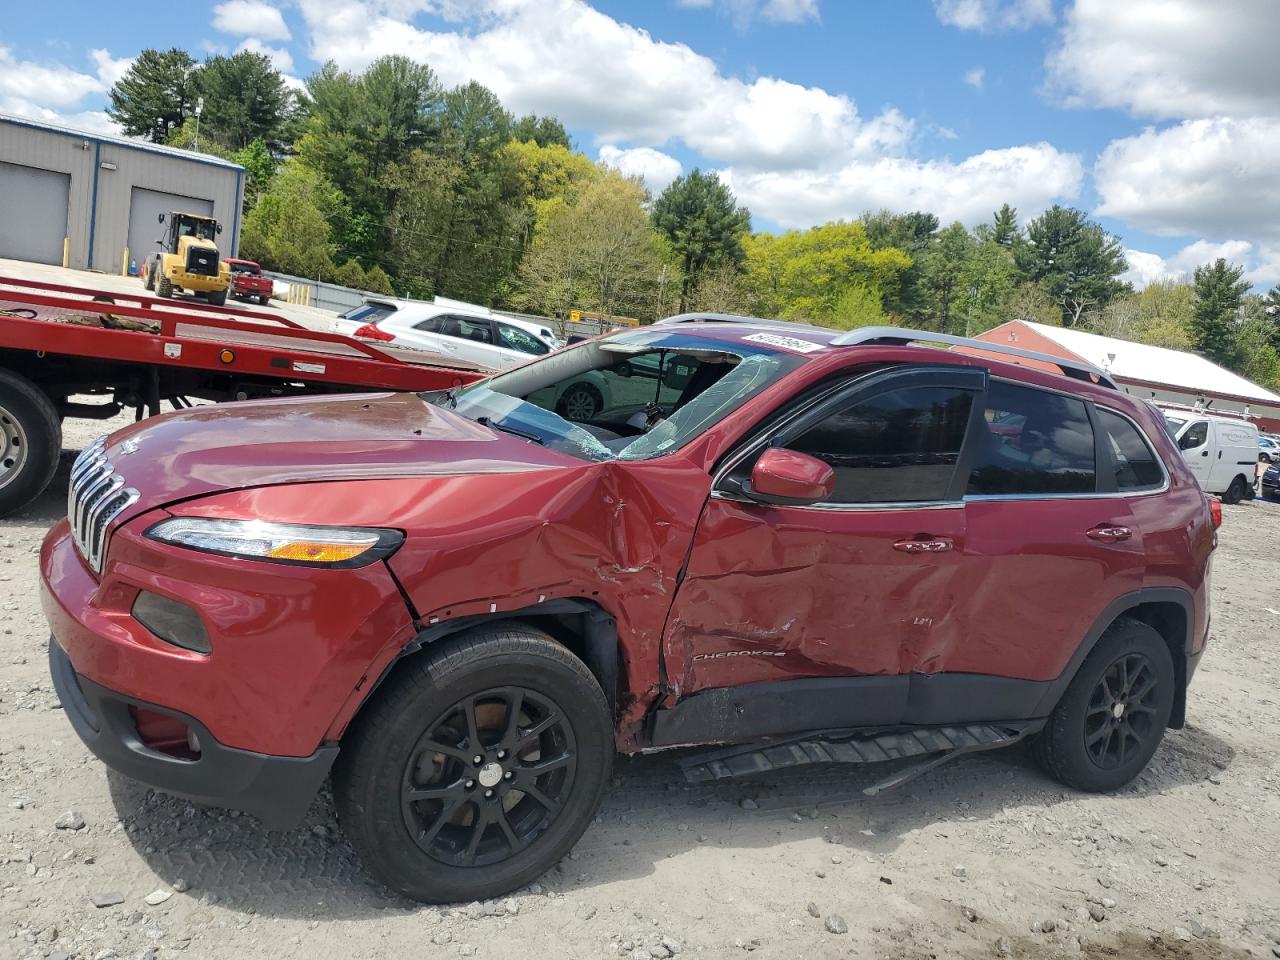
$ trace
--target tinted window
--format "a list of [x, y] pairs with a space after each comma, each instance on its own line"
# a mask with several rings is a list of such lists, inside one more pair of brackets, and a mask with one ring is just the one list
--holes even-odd
[[1119, 415], [1103, 409], [1098, 409], [1099, 418], [1106, 435], [1112, 458], [1115, 464], [1117, 489], [1122, 491], [1145, 489], [1159, 487], [1163, 482], [1162, 468], [1139, 431], [1131, 422]]
[[857, 401], [814, 426], [786, 446], [825, 461], [835, 469], [836, 483], [833, 502], [858, 503], [929, 501], [946, 499], [964, 438], [973, 398], [973, 392], [949, 387], [918, 387], [900, 389]]
[[526, 331], [505, 323], [495, 322], [498, 334], [500, 346], [532, 355], [540, 355], [548, 353], [551, 349], [548, 345], [533, 335]]
[[440, 333], [444, 318], [437, 316], [422, 321], [414, 325], [413, 329], [424, 332], [435, 333]]
[[449, 316], [444, 319], [440, 332], [446, 335], [487, 344], [492, 344], [493, 340], [489, 321], [485, 319], [475, 319], [457, 316]]
[[976, 438], [979, 444], [968, 486], [969, 494], [1043, 494], [1093, 492], [1095, 488], [1094, 438], [1084, 402], [1039, 390], [992, 381], [989, 388], [983, 435]]
[[1201, 421], [1192, 425], [1182, 436], [1179, 442], [1180, 449], [1185, 450], [1196, 448], [1204, 444], [1207, 439], [1208, 421]]
[[397, 307], [378, 304], [372, 304], [366, 303], [352, 309], [341, 315], [341, 319], [363, 323], [376, 323], [396, 312]]

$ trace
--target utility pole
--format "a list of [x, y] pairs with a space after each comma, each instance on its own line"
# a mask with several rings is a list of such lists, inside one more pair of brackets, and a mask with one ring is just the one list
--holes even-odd
[[195, 123], [194, 148], [198, 153], [199, 147], [199, 125], [203, 107], [204, 99], [201, 95], [197, 100], [195, 111], [196, 125]]

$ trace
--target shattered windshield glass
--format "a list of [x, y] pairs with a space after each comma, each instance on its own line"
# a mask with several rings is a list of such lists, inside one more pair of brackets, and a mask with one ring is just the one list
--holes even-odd
[[590, 461], [651, 459], [674, 451], [730, 414], [748, 399], [804, 363], [803, 356], [760, 343], [704, 337], [663, 328], [645, 328], [574, 346], [463, 389], [424, 394], [424, 398], [491, 428]]

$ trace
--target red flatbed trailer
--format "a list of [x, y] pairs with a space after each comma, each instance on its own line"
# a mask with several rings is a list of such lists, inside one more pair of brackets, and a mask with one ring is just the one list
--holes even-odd
[[[162, 400], [179, 410], [194, 398], [219, 402], [269, 397], [364, 391], [428, 391], [464, 385], [489, 373], [444, 356], [401, 350], [393, 352], [337, 333], [314, 331], [279, 315], [246, 310], [231, 315], [222, 307], [0, 276], [0, 517], [20, 508], [44, 490], [56, 470], [61, 446], [61, 421], [68, 417], [107, 419], [132, 406], [138, 418], [159, 413]], [[76, 402], [71, 396], [109, 396], [104, 403]]]

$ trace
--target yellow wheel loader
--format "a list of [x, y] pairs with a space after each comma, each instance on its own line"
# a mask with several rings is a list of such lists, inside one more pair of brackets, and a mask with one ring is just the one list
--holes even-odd
[[221, 258], [214, 238], [222, 231], [221, 225], [212, 218], [180, 212], [159, 215], [159, 223], [168, 223], [166, 238], [155, 242], [164, 249], [147, 257], [142, 273], [146, 289], [155, 291], [160, 297], [167, 298], [181, 291], [203, 296], [213, 305], [223, 305], [232, 285], [232, 274], [229, 264]]

